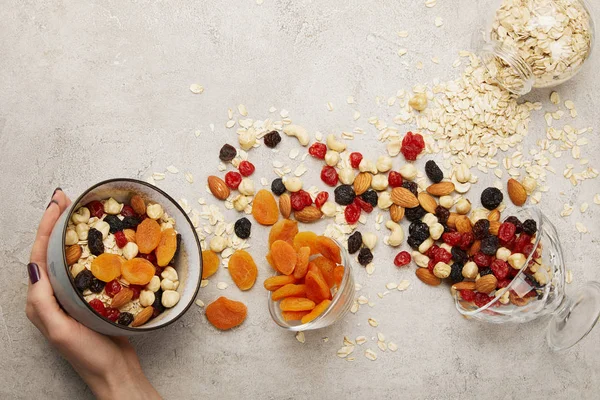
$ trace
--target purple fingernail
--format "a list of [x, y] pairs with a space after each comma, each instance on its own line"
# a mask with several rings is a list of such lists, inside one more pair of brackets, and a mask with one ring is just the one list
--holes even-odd
[[38, 265], [35, 263], [29, 263], [27, 266], [28, 273], [31, 284], [34, 284], [40, 280], [40, 273]]
[[51, 199], [53, 198], [57, 191], [61, 191], [63, 190], [59, 187], [57, 187], [54, 191], [51, 197]]

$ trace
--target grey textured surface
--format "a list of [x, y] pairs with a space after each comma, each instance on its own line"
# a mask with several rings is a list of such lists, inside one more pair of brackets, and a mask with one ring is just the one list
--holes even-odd
[[[264, 119], [271, 105], [290, 110], [291, 119], [313, 131], [336, 132], [360, 126], [368, 131], [351, 146], [373, 144], [366, 153], [373, 158], [385, 149], [366, 120], [369, 115], [394, 116], [387, 106], [376, 106], [375, 96], [385, 99], [414, 84], [458, 76], [459, 71], [451, 66], [459, 50], [469, 48], [471, 33], [476, 25], [476, 13], [470, 0], [441, 0], [430, 10], [420, 1], [267, 1], [259, 7], [253, 0], [195, 1], [28, 1], [0, 0], [0, 90], [1, 196], [0, 341], [0, 398], [90, 398], [90, 391], [25, 318], [26, 267], [35, 228], [55, 186], [60, 186], [73, 198], [89, 185], [107, 177], [144, 177], [171, 164], [194, 174], [197, 182], [190, 186], [179, 173], [159, 184], [177, 198], [186, 197], [192, 204], [205, 195], [204, 178], [216, 169], [216, 151], [226, 141], [235, 142], [234, 130], [224, 130], [228, 108], [244, 102], [253, 118]], [[447, 290], [424, 287], [409, 269], [399, 271], [389, 262], [393, 251], [379, 244], [376, 253], [377, 270], [371, 278], [358, 268], [356, 278], [376, 304], [322, 331], [307, 333], [305, 345], [271, 323], [261, 282], [270, 272], [262, 262], [258, 284], [246, 294], [232, 286], [224, 292], [216, 290], [216, 281], [231, 282], [223, 268], [198, 297], [207, 302], [222, 294], [247, 302], [250, 316], [243, 326], [229, 333], [218, 333], [205, 320], [202, 309], [195, 306], [179, 321], [165, 331], [135, 340], [142, 364], [154, 385], [166, 398], [324, 398], [332, 396], [351, 398], [597, 398], [600, 387], [599, 329], [569, 352], [555, 354], [547, 348], [544, 337], [545, 320], [522, 325], [488, 326], [462, 319], [455, 310]], [[595, 180], [574, 188], [560, 175], [568, 159], [553, 160], [559, 174], [543, 199], [543, 209], [558, 226], [564, 242], [566, 260], [575, 274], [574, 286], [600, 276], [597, 270], [600, 211], [591, 200], [599, 185]], [[565, 98], [571, 98], [578, 106], [579, 118], [571, 123], [578, 127], [599, 125], [600, 117], [596, 103], [600, 85], [592, 70], [587, 70], [557, 91]], [[401, 347], [396, 353], [381, 353], [374, 363], [363, 357], [364, 347], [377, 348], [371, 338], [380, 331]], [[344, 336], [366, 335], [370, 342], [357, 349], [353, 364], [335, 356]], [[591, 203], [585, 216], [576, 211], [567, 221], [557, 215], [566, 201]], [[410, 290], [378, 299], [387, 282], [411, 279]], [[262, 260], [266, 230], [255, 228], [251, 242], [256, 259]], [[536, 112], [530, 128], [529, 145], [544, 134], [543, 112]], [[596, 131], [583, 151], [596, 167], [600, 153]], [[260, 176], [272, 177], [269, 157], [255, 157]], [[395, 51], [407, 46], [410, 68], [405, 68]], [[205, 94], [193, 96], [188, 89], [191, 82], [205, 85]], [[549, 106], [547, 89], [528, 96]], [[574, 221], [584, 221], [591, 233], [583, 235], [576, 232]], [[444, 27], [436, 28], [432, 22], [437, 15], [444, 18]], [[377, 330], [366, 324], [370, 316], [380, 321]], [[353, 108], [360, 109], [363, 119], [352, 121]], [[410, 38], [400, 39], [395, 31], [409, 30]], [[352, 94], [359, 105], [351, 107], [344, 102]], [[420, 59], [426, 66], [421, 72], [413, 67]], [[325, 110], [327, 100], [335, 104], [335, 112]], [[442, 60], [438, 66], [430, 61], [432, 55]], [[215, 123], [217, 130], [211, 135], [208, 124]], [[199, 128], [203, 133], [199, 140], [193, 133]], [[292, 147], [293, 141], [285, 141], [284, 150]], [[306, 162], [316, 173], [317, 163]]]

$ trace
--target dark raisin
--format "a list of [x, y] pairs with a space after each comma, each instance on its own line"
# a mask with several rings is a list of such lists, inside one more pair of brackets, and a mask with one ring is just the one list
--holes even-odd
[[535, 220], [531, 219], [528, 219], [523, 222], [522, 226], [523, 232], [531, 236], [533, 236], [537, 231], [537, 224]]
[[365, 266], [369, 264], [373, 259], [373, 255], [369, 248], [363, 247], [365, 248], [360, 249], [358, 256], [358, 261], [361, 265]]
[[225, 144], [220, 150], [219, 155], [219, 159], [225, 162], [231, 161], [231, 160], [235, 158], [237, 154], [237, 150], [232, 146], [228, 144]]
[[503, 196], [502, 192], [498, 189], [494, 187], [488, 187], [482, 192], [481, 197], [481, 203], [486, 209], [491, 210], [495, 209], [501, 204], [503, 200]]
[[412, 208], [406, 208], [405, 211], [405, 216], [409, 222], [420, 220], [426, 213], [427, 215], [427, 211], [424, 209], [419, 205], [419, 206]]
[[94, 228], [90, 228], [88, 235], [88, 246], [90, 251], [93, 255], [98, 256], [104, 253], [104, 247], [102, 233]]
[[488, 236], [481, 241], [481, 252], [485, 254], [490, 256], [495, 255], [497, 250], [499, 246], [499, 240], [497, 236]]
[[438, 219], [438, 222], [442, 224], [446, 224], [448, 220], [450, 215], [450, 211], [440, 205], [438, 205], [435, 210], [435, 214]]
[[131, 313], [127, 312], [121, 312], [117, 321], [118, 324], [127, 326], [133, 322], [134, 317]]
[[363, 200], [371, 205], [371, 206], [376, 207], [378, 202], [378, 195], [376, 191], [372, 190], [368, 190], [360, 196]]
[[85, 269], [80, 272], [77, 275], [74, 279], [74, 283], [76, 288], [81, 292], [89, 288], [94, 278], [90, 270], [86, 269]]
[[473, 226], [473, 232], [475, 239], [479, 240], [483, 239], [489, 235], [490, 222], [486, 219], [478, 219]]
[[458, 262], [456, 262], [452, 264], [451, 269], [450, 276], [449, 276], [452, 282], [456, 283], [461, 282], [465, 279], [464, 278], [462, 274], [463, 264]]
[[238, 219], [235, 223], [234, 228], [235, 234], [241, 239], [246, 239], [250, 237], [251, 231], [251, 222], [245, 217]]
[[455, 262], [459, 263], [464, 264], [468, 261], [468, 254], [458, 246], [454, 246], [451, 250], [452, 258]]
[[123, 229], [135, 229], [141, 223], [141, 219], [137, 217], [131, 216], [126, 216], [121, 222]]
[[504, 221], [507, 222], [514, 224], [516, 228], [515, 234], [520, 234], [523, 230], [523, 225], [519, 219], [515, 216], [510, 216]]
[[418, 187], [417, 183], [410, 181], [406, 181], [406, 180], [402, 182], [402, 187], [407, 189], [411, 192], [416, 196], [418, 196]]
[[432, 160], [430, 160], [426, 162], [425, 169], [426, 174], [431, 181], [435, 183], [440, 183], [443, 179], [443, 173], [442, 171], [437, 164]]
[[274, 148], [281, 142], [281, 138], [280, 134], [276, 131], [275, 130], [268, 133], [264, 136], [264, 142], [266, 146], [270, 148]]
[[286, 189], [281, 178], [277, 178], [272, 181], [271, 185], [271, 189], [272, 193], [278, 196], [286, 192]]
[[180, 252], [182, 237], [180, 233], [177, 233], [176, 236], [176, 250], [173, 256], [172, 260], [176, 260], [176, 259]]
[[99, 280], [95, 278], [93, 278], [90, 284], [89, 289], [94, 293], [99, 293], [103, 290], [105, 286], [105, 282]]
[[355, 231], [352, 235], [349, 236], [348, 241], [348, 251], [351, 255], [355, 253], [361, 248], [362, 244], [362, 235], [359, 231]]
[[479, 275], [482, 277], [486, 275], [494, 274], [491, 268], [483, 268], [479, 270]]
[[162, 296], [163, 292], [160, 288], [155, 294], [155, 300], [151, 306], [155, 309], [153, 310], [159, 314], [165, 310], [165, 308], [162, 304]]
[[409, 235], [416, 237], [418, 240], [423, 241], [429, 238], [430, 236], [429, 229], [428, 225], [420, 221], [415, 221], [410, 224], [409, 229]]
[[121, 220], [115, 215], [107, 215], [104, 219], [104, 221], [108, 223], [110, 227], [110, 233], [114, 233], [122, 230], [125, 229]]
[[347, 205], [352, 204], [356, 196], [352, 185], [339, 185], [334, 191], [335, 202], [341, 205]]
[[420, 239], [414, 236], [409, 235], [407, 242], [412, 249], [417, 250], [424, 240], [420, 240]]

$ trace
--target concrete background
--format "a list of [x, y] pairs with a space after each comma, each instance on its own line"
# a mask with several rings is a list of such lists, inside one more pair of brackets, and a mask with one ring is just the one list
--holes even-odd
[[[0, 398], [91, 398], [91, 392], [24, 316], [27, 277], [25, 267], [37, 224], [54, 188], [59, 185], [73, 198], [91, 184], [108, 177], [145, 177], [172, 164], [195, 175], [196, 183], [189, 185], [180, 172], [159, 184], [177, 198], [185, 197], [194, 205], [198, 197], [205, 197], [204, 178], [217, 170], [217, 151], [225, 141], [236, 142], [234, 130], [224, 130], [228, 108], [245, 103], [252, 118], [265, 119], [271, 106], [288, 109], [293, 120], [312, 131], [339, 132], [361, 125], [368, 133], [350, 145], [357, 148], [373, 142], [366, 154], [372, 158], [384, 151], [366, 117], [377, 114], [390, 120], [395, 112], [374, 102], [377, 95], [384, 99], [415, 84], [456, 77], [461, 71], [451, 66], [459, 50], [468, 48], [478, 15], [471, 0], [440, 0], [435, 8], [426, 8], [423, 1], [299, 1], [267, 0], [260, 6], [252, 0], [192, 1], [43, 1], [1, 0], [0, 5], [0, 181], [4, 192], [0, 199], [0, 248], [3, 265], [0, 269]], [[198, 297], [207, 303], [221, 294], [245, 301], [249, 307], [249, 319], [237, 330], [220, 334], [205, 321], [203, 310], [195, 306], [180, 320], [166, 330], [134, 341], [149, 379], [166, 398], [219, 398], [324, 399], [332, 396], [350, 398], [596, 398], [600, 385], [599, 329], [569, 352], [557, 354], [549, 351], [544, 338], [545, 320], [521, 325], [488, 326], [464, 320], [455, 310], [446, 288], [427, 288], [415, 279], [413, 269], [398, 270], [391, 265], [392, 250], [379, 244], [375, 256], [377, 271], [370, 277], [357, 267], [355, 277], [375, 304], [322, 331], [307, 333], [305, 345], [270, 321], [261, 282], [270, 272], [262, 263], [256, 288], [243, 294], [233, 286], [222, 292], [215, 287], [217, 281], [231, 281], [223, 268]], [[560, 175], [569, 157], [552, 161], [560, 174], [543, 200], [543, 208], [561, 231], [567, 264], [575, 272], [572, 287], [600, 277], [597, 268], [600, 213], [591, 196], [600, 190], [596, 180], [574, 188]], [[580, 117], [571, 123], [576, 127], [599, 126], [600, 116], [596, 102], [600, 84], [590, 69], [556, 90], [576, 103]], [[344, 336], [366, 335], [370, 342], [356, 349], [354, 363], [335, 357]], [[408, 279], [413, 283], [408, 291], [377, 298], [387, 282]], [[371, 339], [378, 331], [401, 347], [396, 353], [381, 353]], [[254, 227], [251, 250], [260, 261], [265, 250], [266, 230]], [[576, 211], [567, 220], [558, 216], [564, 202], [591, 203], [585, 216]], [[529, 145], [544, 134], [543, 112], [537, 112], [530, 127]], [[600, 151], [595, 132], [582, 152], [596, 167]], [[270, 159], [254, 157], [259, 175], [272, 178]], [[527, 96], [548, 106], [548, 89]], [[205, 85], [205, 94], [193, 96], [188, 89], [191, 82]], [[578, 234], [573, 223], [584, 220], [591, 234]], [[373, 363], [362, 355], [367, 346], [380, 353]], [[477, 193], [494, 179], [481, 177]], [[377, 330], [366, 323], [370, 316], [380, 321]], [[402, 46], [410, 50], [401, 60], [395, 52]], [[445, 19], [443, 28], [433, 26], [436, 15]], [[359, 109], [364, 117], [353, 123], [353, 109]], [[351, 107], [344, 102], [352, 94], [359, 104]], [[410, 31], [407, 39], [397, 37], [398, 30]], [[413, 67], [421, 59], [426, 67], [420, 72]], [[304, 176], [308, 183], [317, 181], [315, 173]], [[326, 111], [327, 100], [335, 104], [335, 112]], [[218, 127], [213, 135], [207, 127], [211, 122]], [[430, 61], [432, 55], [442, 60], [438, 66]], [[290, 149], [294, 143], [286, 140], [282, 149]], [[306, 161], [315, 170], [319, 164]], [[490, 2], [479, 2], [484, 10]]]

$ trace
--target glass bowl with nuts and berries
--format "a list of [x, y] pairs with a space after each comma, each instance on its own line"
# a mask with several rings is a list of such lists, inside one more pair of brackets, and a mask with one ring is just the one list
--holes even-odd
[[107, 335], [132, 335], [158, 329], [169, 325], [185, 313], [194, 300], [199, 289], [202, 271], [200, 244], [192, 223], [178, 203], [163, 191], [145, 182], [132, 179], [113, 179], [98, 183], [85, 191], [60, 217], [51, 235], [48, 250], [48, 269], [51, 283], [58, 301], [71, 316], [90, 328]]
[[[538, 207], [528, 206], [523, 208], [507, 208], [502, 214], [509, 216], [502, 221], [485, 223], [488, 232], [471, 260], [464, 264], [461, 277], [457, 278], [451, 288], [458, 311], [467, 317], [492, 323], [525, 322], [547, 315], [551, 316], [547, 334], [548, 345], [556, 351], [572, 347], [589, 333], [600, 317], [600, 282], [589, 282], [573, 295], [567, 297], [565, 289], [567, 271], [564, 263], [562, 249], [556, 229]], [[473, 227], [476, 236], [478, 225], [476, 221]]]

